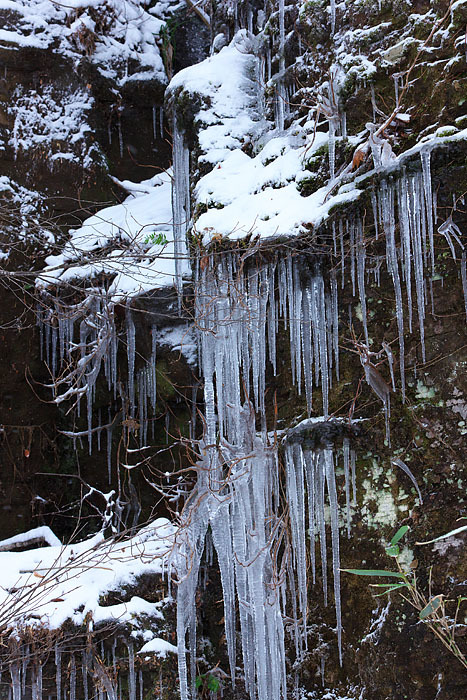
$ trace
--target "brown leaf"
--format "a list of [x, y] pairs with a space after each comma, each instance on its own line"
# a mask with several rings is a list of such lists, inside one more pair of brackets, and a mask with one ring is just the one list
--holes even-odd
[[357, 149], [354, 154], [352, 162], [352, 170], [356, 170], [364, 161], [366, 158], [367, 153], [365, 149], [361, 147], [362, 148], [357, 148]]

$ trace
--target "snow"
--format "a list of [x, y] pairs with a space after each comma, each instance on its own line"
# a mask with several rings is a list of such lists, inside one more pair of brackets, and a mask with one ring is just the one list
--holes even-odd
[[180, 352], [192, 367], [196, 367], [198, 358], [197, 351], [197, 345], [192, 326], [183, 323], [182, 325], [172, 326], [160, 329], [157, 333], [157, 343], [162, 346], [166, 345], [170, 347], [173, 352]]
[[358, 199], [361, 193], [358, 189], [342, 192], [326, 200], [329, 188], [323, 187], [307, 197], [301, 197], [295, 182], [279, 188], [267, 187], [257, 192], [250, 192], [236, 197], [235, 201], [221, 209], [212, 209], [199, 217], [197, 224], [198, 230], [204, 234], [204, 242], [208, 241], [212, 233], [220, 234], [234, 240], [251, 233], [262, 238], [299, 235], [305, 231], [305, 225], [319, 225], [328, 215], [331, 209], [338, 204], [349, 203]]
[[223, 48], [216, 54], [196, 65], [183, 69], [172, 78], [166, 93], [169, 100], [174, 98], [181, 91], [200, 96], [204, 102], [195, 118], [195, 124], [202, 126], [199, 136], [199, 141], [202, 152], [201, 160], [214, 164], [223, 160], [231, 150], [249, 140], [257, 133], [260, 126], [260, 116], [257, 109], [257, 85], [254, 79], [257, 59], [251, 52], [253, 47], [245, 29], [236, 34], [230, 45]]
[[8, 44], [14, 44], [18, 46], [24, 47], [47, 48], [47, 42], [38, 37], [32, 36], [25, 36], [15, 32], [3, 29], [0, 29], [0, 42]]
[[[46, 258], [47, 267], [39, 274], [36, 285], [40, 288], [92, 278], [103, 273], [114, 276], [108, 291], [109, 298], [115, 302], [161, 287], [174, 285], [175, 271], [171, 200], [171, 173], [167, 171], [133, 187], [127, 180], [123, 185], [133, 193], [121, 204], [105, 208], [85, 221], [82, 227], [71, 232], [71, 237], [61, 254]], [[188, 259], [184, 258], [181, 265], [181, 273], [185, 276], [189, 275]], [[151, 243], [151, 237], [163, 235], [167, 243]]]
[[45, 542], [50, 546], [61, 546], [61, 542], [55, 535], [49, 527], [45, 526], [42, 526], [35, 528], [28, 531], [0, 541], [0, 552], [11, 549], [19, 548], [33, 541], [41, 540]]
[[143, 647], [139, 650], [138, 654], [149, 653], [153, 653], [162, 658], [166, 657], [168, 653], [177, 653], [178, 651], [177, 647], [166, 641], [160, 638], [154, 638], [143, 645]]
[[[204, 235], [204, 241], [208, 242], [211, 236], [220, 234], [233, 240], [244, 237], [248, 233], [266, 238], [282, 235], [297, 235], [304, 231], [304, 225], [317, 225], [324, 220], [333, 206], [358, 199], [361, 190], [352, 188], [328, 198], [329, 188], [323, 187], [307, 197], [302, 197], [296, 185], [308, 175], [303, 169], [305, 159], [309, 159], [327, 140], [327, 134], [318, 131], [313, 143], [296, 148], [297, 134], [293, 133], [285, 137], [272, 138], [257, 156], [251, 157], [239, 149], [233, 151], [209, 173], [199, 180], [195, 192], [196, 204], [205, 204], [212, 207], [197, 220], [196, 229]], [[303, 133], [302, 140], [307, 138]]]
[[87, 113], [92, 107], [94, 101], [89, 92], [84, 90], [64, 91], [56, 90], [53, 86], [45, 85], [41, 90], [27, 89], [20, 85], [14, 91], [8, 111], [15, 119], [9, 143], [13, 148], [16, 156], [20, 150], [26, 152], [34, 148], [46, 149], [50, 161], [61, 158], [84, 162], [87, 156], [91, 158], [92, 146], [86, 143], [86, 136], [92, 130], [87, 121]]
[[165, 20], [179, 3], [160, 2], [149, 12], [139, 0], [108, 0], [104, 3], [100, 0], [71, 0], [63, 4], [47, 0], [2, 0], [0, 8], [13, 13], [11, 21], [6, 16], [6, 23], [10, 22], [13, 29], [0, 29], [0, 42], [19, 47], [27, 46], [42, 49], [52, 48], [73, 60], [85, 54], [103, 76], [115, 80], [120, 87], [134, 74], [145, 79], [155, 79], [163, 83], [168, 82], [158, 45], [160, 32], [165, 25]]
[[[162, 574], [166, 565], [166, 558], [172, 547], [175, 528], [167, 519], [160, 518], [147, 525], [131, 538], [116, 540], [105, 540], [102, 534], [98, 534], [82, 542], [62, 546], [58, 544], [28, 551], [15, 553], [0, 551], [0, 567], [2, 571], [2, 586], [0, 590], [0, 620], [6, 620], [11, 628], [25, 623], [57, 629], [68, 619], [76, 625], [82, 625], [90, 616], [95, 622], [110, 621], [121, 623], [130, 622], [137, 627], [136, 615], [144, 615], [161, 618], [157, 605], [135, 596], [129, 602], [110, 606], [100, 605], [99, 600], [108, 592], [134, 582], [137, 577], [146, 574]], [[32, 533], [25, 533], [24, 538]]]

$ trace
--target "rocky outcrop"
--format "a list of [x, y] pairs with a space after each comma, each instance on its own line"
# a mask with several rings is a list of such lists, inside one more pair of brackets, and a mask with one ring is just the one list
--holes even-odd
[[[70, 448], [59, 446], [54, 469], [97, 489], [87, 508], [97, 510], [106, 534], [118, 530], [120, 514], [130, 528], [151, 514], [155, 492], [167, 497], [157, 514], [176, 513], [171, 562], [178, 585], [178, 610], [168, 607], [161, 636], [178, 647], [178, 663], [143, 656], [136, 664], [127, 643], [147, 641], [143, 630], [158, 626], [137, 608], [138, 636], [127, 622], [112, 621], [112, 641], [96, 652], [106, 628], [91, 633], [88, 619], [61, 630], [87, 648], [87, 674], [111, 696], [127, 686], [130, 699], [150, 688], [162, 697], [219, 696], [275, 700], [296, 688], [305, 698], [460, 700], [465, 694], [465, 535], [460, 518], [465, 517], [465, 331], [467, 296], [465, 210], [467, 137], [465, 111], [465, 2], [308, 1], [299, 5], [230, 3], [197, 7], [213, 36], [211, 57], [190, 67], [180, 55], [164, 98], [174, 132], [174, 228], [133, 213], [160, 210], [163, 184], [142, 174], [144, 165], [167, 165], [162, 139], [150, 133], [153, 104], [161, 108], [172, 47], [191, 43], [183, 26], [165, 25], [149, 65], [142, 61], [152, 40], [122, 41], [117, 5], [53, 11], [54, 23], [39, 32], [10, 12], [6, 49], [30, 61], [5, 112], [6, 195], [27, 219], [20, 183], [41, 193], [27, 195], [37, 208], [50, 206], [49, 194], [79, 189], [103, 201], [115, 186], [130, 196], [117, 211], [106, 211], [104, 230], [93, 219], [63, 240], [38, 223], [35, 245], [48, 245], [47, 269], [40, 274], [43, 309], [44, 355], [58, 385], [64, 432], [89, 442], [79, 450], [79, 472]], [[37, 433], [48, 445], [55, 437], [22, 408], [22, 417], [4, 427], [4, 446], [29, 466]], [[135, 595], [153, 604], [153, 588], [165, 590], [160, 578], [109, 586], [98, 606], [129, 605]], [[111, 481], [120, 475], [116, 496], [107, 498], [107, 456], [98, 457], [104, 416], [116, 430], [110, 439]], [[86, 396], [91, 408], [71, 426], [65, 392]], [[67, 658], [69, 696], [85, 694], [84, 685], [73, 686], [77, 660], [73, 648]], [[32, 57], [41, 54], [52, 66], [43, 84], [32, 77]], [[165, 257], [179, 262], [165, 270], [170, 283], [146, 283]], [[22, 360], [8, 377], [12, 405], [26, 369]], [[12, 351], [20, 356], [17, 306], [11, 308], [6, 333], [16, 336]], [[401, 581], [405, 587], [377, 597], [367, 583]], [[170, 8], [145, 6], [137, 17], [166, 18]], [[340, 570], [392, 570], [390, 579], [361, 576]], [[92, 371], [80, 373], [73, 354], [80, 327], [81, 358]], [[14, 509], [27, 515], [23, 496], [16, 490]], [[31, 376], [50, 384], [37, 360]], [[38, 115], [60, 113], [58, 129]], [[25, 682], [37, 687], [37, 677], [23, 670]], [[64, 81], [62, 66], [73, 66], [72, 78]], [[166, 452], [165, 434], [179, 446]], [[114, 51], [118, 41], [129, 67]], [[99, 356], [103, 336], [110, 349]], [[63, 501], [83, 496], [73, 490]], [[4, 86], [13, 92], [13, 77]]]

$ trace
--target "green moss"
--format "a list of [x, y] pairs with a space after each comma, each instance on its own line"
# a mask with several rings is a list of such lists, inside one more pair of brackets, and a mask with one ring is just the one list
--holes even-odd
[[158, 403], [161, 401], [166, 401], [175, 397], [176, 393], [174, 385], [169, 379], [170, 373], [168, 369], [167, 362], [164, 360], [160, 360], [156, 363], [157, 383], [157, 397]]

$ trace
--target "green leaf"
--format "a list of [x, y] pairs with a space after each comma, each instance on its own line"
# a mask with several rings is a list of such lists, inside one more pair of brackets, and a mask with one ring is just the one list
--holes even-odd
[[357, 575], [366, 576], [377, 576], [381, 577], [386, 576], [401, 578], [404, 578], [404, 575], [398, 572], [381, 570], [371, 570], [349, 569], [341, 569], [341, 571]]
[[211, 692], [216, 692], [219, 690], [220, 686], [220, 681], [214, 676], [210, 675], [208, 678], [207, 685], [208, 690], [213, 691]]
[[[398, 584], [389, 586], [386, 590], [379, 593], [375, 594], [375, 597], [379, 597], [399, 589], [408, 587], [406, 583], [402, 583]], [[377, 585], [384, 586], [388, 584], [386, 584], [375, 584]]]
[[440, 606], [442, 602], [442, 593], [432, 598], [426, 606], [420, 611], [419, 615], [419, 619], [421, 620], [425, 619], [435, 612]]
[[425, 545], [437, 542], [455, 535], [467, 530], [467, 525], [464, 525], [434, 539], [424, 542], [416, 542], [417, 545]]
[[401, 526], [391, 540], [390, 543], [391, 546], [394, 545], [399, 542], [402, 537], [406, 534], [409, 529], [409, 526], [405, 525]]
[[392, 557], [396, 557], [399, 555], [400, 551], [399, 546], [395, 544], [388, 547], [385, 549], [387, 555]]
[[198, 675], [195, 680], [195, 684], [196, 688], [200, 688], [203, 682], [203, 681], [202, 677]]
[[154, 245], [166, 245], [168, 242], [166, 235], [162, 232], [157, 233], [153, 232], [146, 236], [144, 241], [147, 245], [150, 243]]

